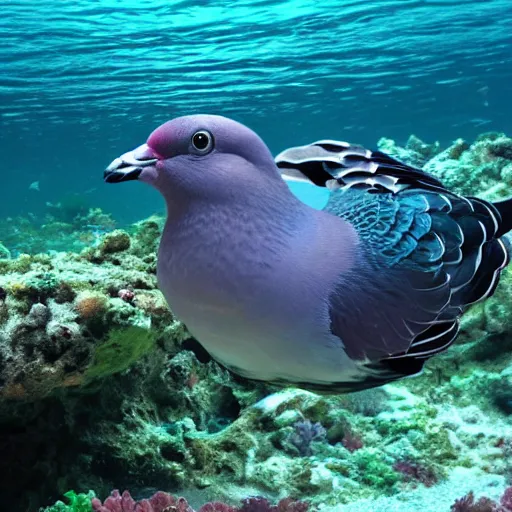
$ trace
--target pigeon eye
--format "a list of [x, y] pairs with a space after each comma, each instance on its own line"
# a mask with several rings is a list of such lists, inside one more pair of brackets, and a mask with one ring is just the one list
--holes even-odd
[[208, 132], [203, 130], [195, 133], [192, 138], [192, 144], [194, 148], [203, 154], [210, 151], [213, 147], [213, 136]]

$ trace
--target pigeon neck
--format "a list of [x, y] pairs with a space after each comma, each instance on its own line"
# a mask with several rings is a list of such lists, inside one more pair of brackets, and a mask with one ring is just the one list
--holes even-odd
[[298, 240], [307, 240], [311, 229], [311, 217], [309, 209], [292, 195], [283, 194], [275, 198], [250, 197], [246, 201], [222, 202], [195, 202], [180, 210], [176, 204], [169, 205], [169, 214], [161, 241], [158, 260], [158, 278], [159, 284], [172, 308], [179, 315], [186, 319], [188, 315], [196, 315], [190, 309], [194, 303], [193, 309], [199, 307], [224, 307], [231, 310], [243, 294], [243, 289], [259, 290], [266, 279], [274, 279], [276, 274], [281, 274]]
[[236, 252], [241, 251], [244, 255], [253, 251], [259, 252], [285, 244], [296, 235], [309, 220], [309, 208], [291, 193], [285, 183], [286, 190], [279, 190], [280, 193], [260, 195], [252, 193], [232, 201], [218, 201], [196, 200], [185, 205], [177, 202], [167, 202], [168, 215], [162, 242], [177, 249], [183, 247], [196, 247], [187, 257], [194, 259], [201, 253], [205, 252], [204, 256], [209, 258], [214, 254], [226, 254], [229, 260], [238, 258]]
[[203, 216], [208, 214], [215, 218], [216, 213], [223, 212], [227, 217], [246, 212], [244, 217], [249, 213], [253, 216], [256, 211], [259, 215], [262, 222], [266, 216], [274, 223], [280, 220], [284, 222], [290, 222], [304, 214], [304, 209], [307, 209], [306, 205], [299, 200], [291, 191], [286, 183], [280, 180], [269, 188], [263, 188], [259, 190], [252, 188], [245, 190], [243, 194], [236, 190], [227, 194], [221, 198], [207, 197], [193, 199], [173, 194], [172, 198], [164, 197], [166, 203], [168, 224], [178, 224], [184, 219], [196, 215]]

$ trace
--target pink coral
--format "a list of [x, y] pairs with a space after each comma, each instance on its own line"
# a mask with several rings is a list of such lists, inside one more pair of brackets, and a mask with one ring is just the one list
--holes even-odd
[[[154, 494], [151, 498], [141, 500], [136, 502], [126, 489], [121, 495], [118, 490], [114, 490], [109, 497], [107, 497], [103, 503], [97, 498], [93, 498], [91, 502], [93, 511], [96, 512], [194, 512], [187, 502], [184, 498], [177, 498], [167, 493], [160, 491]], [[294, 500], [290, 498], [283, 499], [276, 505], [271, 505], [269, 501], [262, 497], [253, 497], [242, 500], [242, 507], [234, 507], [221, 502], [211, 502], [204, 505], [200, 508], [198, 512], [307, 512], [309, 507], [308, 503]]]
[[132, 290], [126, 289], [120, 289], [118, 293], [118, 297], [122, 299], [124, 301], [130, 303], [134, 300], [135, 296], [135, 294]]
[[512, 512], [512, 487], [508, 487], [505, 491], [501, 498], [501, 499], [500, 503], [504, 510], [504, 512]]
[[432, 469], [423, 466], [416, 462], [406, 460], [396, 461], [392, 468], [403, 475], [405, 480], [408, 481], [415, 480], [420, 482], [427, 487], [431, 487], [437, 482], [437, 478]]
[[470, 492], [465, 496], [455, 501], [451, 508], [451, 512], [512, 512], [512, 487], [508, 487], [502, 496], [499, 505], [489, 498], [485, 497], [481, 497], [478, 501], [475, 502], [474, 493]]
[[461, 498], [455, 501], [455, 503], [451, 506], [450, 511], [453, 512], [494, 512], [496, 504], [491, 500], [482, 496], [476, 503], [473, 492], [469, 492], [468, 494]]
[[231, 506], [224, 503], [218, 502], [212, 502], [204, 505], [200, 508], [198, 512], [237, 512], [237, 509]]
[[283, 499], [276, 505], [272, 506], [268, 500], [262, 497], [253, 497], [242, 500], [242, 507], [237, 512], [307, 512], [309, 507], [308, 503], [293, 500], [289, 498]]
[[361, 436], [355, 433], [349, 428], [345, 432], [343, 438], [341, 442], [344, 447], [350, 452], [352, 453], [360, 449], [364, 446]]
[[94, 512], [194, 512], [184, 498], [176, 498], [171, 495], [161, 491], [154, 494], [151, 498], [142, 500], [137, 502], [132, 498], [129, 492], [125, 490], [121, 495], [118, 490], [114, 490], [108, 498], [102, 503], [98, 498], [93, 498], [91, 502], [92, 506]]

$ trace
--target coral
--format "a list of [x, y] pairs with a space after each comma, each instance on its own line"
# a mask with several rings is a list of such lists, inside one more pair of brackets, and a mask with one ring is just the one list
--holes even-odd
[[97, 246], [104, 234], [110, 231], [115, 227], [115, 223], [110, 214], [104, 213], [98, 208], [90, 208], [81, 197], [74, 195], [69, 201], [66, 199], [57, 204], [47, 203], [46, 212], [39, 216], [33, 216], [9, 218], [0, 225], [0, 238], [14, 259], [24, 253], [33, 254], [50, 251], [70, 251], [79, 252], [87, 247]]
[[135, 501], [131, 496], [129, 492], [125, 490], [121, 495], [118, 490], [114, 490], [111, 494], [103, 503], [97, 498], [92, 498], [92, 510], [95, 512], [185, 512], [194, 512], [184, 498], [176, 498], [164, 492], [159, 491], [150, 498], [139, 501]]
[[295, 431], [289, 436], [288, 440], [298, 451], [299, 455], [304, 456], [312, 455], [312, 450], [311, 443], [315, 441], [321, 441], [325, 439], [326, 435], [326, 430], [319, 422], [313, 423], [310, 420], [306, 419], [296, 422], [294, 426]]
[[451, 512], [499, 512], [496, 507], [496, 503], [493, 501], [485, 497], [481, 497], [476, 503], [473, 492], [471, 492], [462, 498], [455, 501], [451, 508]]
[[117, 296], [126, 302], [130, 303], [134, 300], [135, 296], [135, 294], [132, 290], [124, 289], [120, 289]]
[[399, 147], [393, 139], [381, 138], [378, 142], [378, 146], [379, 150], [383, 151], [392, 156], [411, 165], [418, 167], [422, 167], [425, 163], [440, 152], [440, 145], [438, 141], [433, 144], [426, 144], [414, 135], [411, 135], [407, 141], [405, 147]]
[[73, 288], [71, 284], [64, 281], [60, 281], [55, 291], [54, 295], [56, 302], [60, 303], [60, 304], [68, 302], [72, 302], [76, 297], [76, 292]]
[[504, 414], [512, 414], [512, 376], [508, 370], [506, 373], [502, 373], [501, 378], [491, 383], [489, 390], [492, 401]]
[[307, 512], [309, 508], [309, 504], [305, 502], [300, 502], [287, 498], [283, 499], [273, 506], [266, 498], [258, 497], [253, 497], [242, 500], [242, 506], [236, 512]]
[[[58, 388], [79, 387], [92, 379], [122, 371], [154, 347], [153, 340], [160, 336], [165, 339], [166, 347], [172, 350], [186, 335], [180, 324], [174, 320], [161, 293], [157, 290], [154, 272], [154, 258], [150, 257], [148, 262], [128, 250], [105, 254], [100, 263], [92, 263], [89, 248], [81, 254], [57, 253], [50, 255], [21, 255], [16, 258], [0, 261], [0, 342], [0, 397], [15, 397], [19, 399], [40, 399]], [[118, 348], [110, 344], [109, 332], [125, 328], [129, 331]], [[151, 331], [150, 337], [142, 336], [138, 349], [131, 342], [135, 332], [128, 329], [133, 326]], [[128, 290], [134, 294], [133, 300], [127, 301], [118, 297], [119, 290]], [[122, 239], [125, 246], [127, 233], [123, 232], [116, 240]], [[102, 363], [111, 356], [110, 366]], [[102, 245], [111, 247], [111, 239]], [[95, 367], [87, 373], [89, 366]]]
[[89, 320], [100, 317], [105, 313], [108, 306], [108, 297], [102, 293], [85, 291], [87, 292], [82, 292], [76, 297], [74, 307], [81, 319], [85, 320]]
[[131, 241], [130, 237], [128, 233], [122, 230], [114, 230], [113, 232], [106, 234], [99, 246], [99, 250], [102, 255], [116, 253], [128, 250], [130, 247]]
[[[103, 503], [98, 498], [92, 498], [92, 510], [95, 512], [194, 512], [187, 502], [184, 498], [177, 498], [171, 495], [161, 491], [154, 494], [151, 498], [135, 501], [127, 490], [120, 494], [118, 490], [114, 490], [111, 494]], [[287, 498], [280, 500], [276, 505], [272, 505], [266, 498], [258, 497], [252, 497], [242, 500], [242, 507], [236, 507], [220, 502], [211, 502], [204, 505], [199, 508], [198, 512], [308, 512], [309, 506], [306, 502], [302, 502]]]
[[50, 317], [50, 312], [47, 306], [41, 303], [33, 304], [28, 314], [27, 323], [31, 325], [36, 328], [40, 327], [44, 327], [48, 322]]
[[394, 463], [393, 470], [403, 475], [406, 481], [417, 481], [421, 483], [426, 487], [430, 487], [437, 483], [438, 479], [433, 469], [429, 468], [410, 460], [399, 460]]
[[237, 512], [236, 508], [221, 502], [211, 502], [201, 506], [201, 508], [197, 511], [200, 512]]
[[156, 253], [162, 230], [163, 224], [163, 218], [155, 216], [137, 223], [134, 227], [133, 244], [133, 253], [141, 256], [145, 256]]
[[358, 434], [354, 433], [350, 427], [345, 429], [345, 431], [341, 443], [349, 452], [353, 452], [362, 448], [363, 448], [363, 442], [361, 438]]
[[398, 473], [392, 469], [391, 465], [378, 453], [373, 450], [364, 448], [354, 452], [354, 461], [361, 473], [363, 481], [368, 484], [384, 491], [388, 491], [398, 480]]
[[503, 512], [511, 512], [512, 510], [512, 487], [508, 487], [504, 492], [500, 500], [501, 507], [505, 508]]
[[455, 501], [451, 508], [451, 512], [512, 512], [512, 487], [508, 487], [503, 493], [498, 504], [493, 500], [486, 497], [482, 497], [477, 501], [475, 501], [475, 497], [472, 491], [461, 498]]
[[115, 228], [116, 223], [110, 214], [104, 212], [99, 208], [90, 208], [85, 215], [83, 214], [77, 218], [75, 216], [75, 228], [77, 227], [76, 224], [78, 222], [82, 225], [88, 226], [89, 228], [93, 228], [100, 232], [107, 232]]
[[452, 189], [456, 192], [467, 195], [480, 195], [487, 199], [494, 200], [507, 196], [512, 185], [510, 169], [512, 162], [512, 154], [510, 150], [512, 146], [512, 140], [503, 134], [491, 134], [482, 134], [474, 143], [470, 145], [461, 140], [456, 141], [454, 145], [433, 158], [424, 166], [424, 170], [438, 176], [448, 188]]
[[164, 317], [168, 312], [168, 308], [167, 304], [165, 300], [160, 292], [156, 293], [148, 291], [144, 291], [134, 296], [134, 303], [141, 309], [148, 314], [153, 315], [156, 317]]
[[[493, 298], [470, 309], [463, 317], [461, 335], [450, 351], [427, 364], [423, 375], [375, 390], [346, 396], [321, 396], [294, 389], [280, 390], [234, 377], [214, 362], [169, 310], [156, 282], [156, 250], [162, 228], [163, 218], [155, 217], [110, 234], [109, 216], [84, 204], [80, 207], [54, 208], [43, 224], [33, 219], [13, 219], [1, 226], [0, 239], [11, 252], [11, 259], [0, 259], [0, 462], [2, 503], [6, 509], [31, 510], [68, 488], [93, 489], [103, 497], [115, 486], [131, 489], [136, 497], [147, 488], [182, 489], [191, 504], [216, 499], [200, 508], [201, 512], [291, 511], [307, 505], [287, 500], [273, 506], [269, 497], [294, 496], [324, 510], [362, 499], [371, 501], [386, 495], [402, 501], [415, 489], [434, 494], [461, 468], [496, 479], [495, 487], [489, 490], [499, 512], [508, 512], [509, 505], [495, 495], [511, 473], [510, 442], [512, 435], [510, 412], [512, 353], [512, 271], [505, 272]], [[508, 194], [512, 187], [509, 139], [499, 134], [486, 134], [471, 144], [457, 140], [446, 152], [411, 137], [405, 148], [383, 141], [399, 157], [429, 170], [463, 191], [480, 192], [492, 198]], [[489, 506], [489, 500], [471, 498], [457, 506]], [[67, 251], [36, 255], [36, 250], [63, 250]], [[249, 493], [264, 497], [240, 500]]]
[[381, 388], [376, 388], [349, 394], [343, 397], [343, 404], [344, 408], [354, 413], [363, 415], [364, 416], [374, 417], [386, 410], [388, 406], [387, 402], [388, 396], [385, 390]]

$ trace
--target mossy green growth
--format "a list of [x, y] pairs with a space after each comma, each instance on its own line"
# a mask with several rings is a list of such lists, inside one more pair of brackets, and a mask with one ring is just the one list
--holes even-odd
[[153, 331], [137, 326], [129, 327], [111, 330], [106, 341], [96, 347], [94, 355], [94, 363], [87, 369], [85, 376], [89, 379], [96, 379], [124, 371], [143, 356], [149, 352], [154, 347], [156, 340], [156, 335]]
[[92, 506], [91, 501], [95, 496], [94, 491], [89, 491], [87, 494], [83, 493], [78, 494], [72, 490], [65, 493], [64, 495], [70, 503], [67, 504], [62, 501], [58, 501], [53, 505], [44, 509], [40, 509], [41, 512], [92, 512]]
[[353, 460], [363, 482], [371, 487], [385, 491], [391, 491], [392, 487], [399, 481], [400, 477], [398, 473], [392, 469], [391, 465], [385, 461], [382, 455], [379, 451], [372, 449], [366, 449], [364, 448], [355, 452], [353, 456]]
[[52, 272], [46, 272], [33, 277], [27, 281], [27, 286], [37, 291], [38, 294], [47, 297], [52, 295], [55, 291], [59, 284], [59, 280]]
[[448, 431], [441, 426], [433, 423], [428, 425], [423, 435], [412, 441], [413, 446], [422, 454], [426, 461], [448, 464], [451, 461], [456, 461], [458, 457], [455, 449], [450, 441]]
[[18, 273], [22, 274], [30, 271], [33, 261], [32, 257], [27, 254], [21, 254], [15, 259], [4, 259], [0, 260], [0, 273]]

